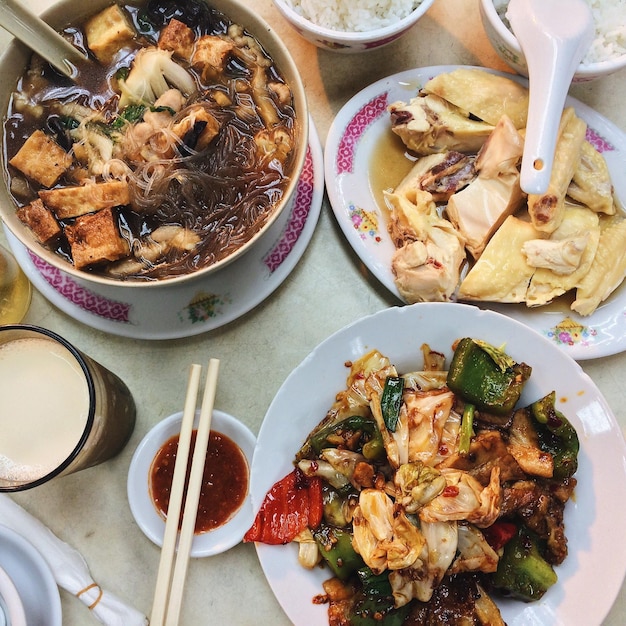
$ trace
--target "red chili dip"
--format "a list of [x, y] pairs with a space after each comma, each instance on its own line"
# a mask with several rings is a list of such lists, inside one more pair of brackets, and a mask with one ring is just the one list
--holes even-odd
[[[195, 527], [195, 534], [203, 533], [217, 528], [229, 521], [242, 505], [248, 492], [249, 470], [246, 458], [239, 446], [227, 436], [211, 430], [210, 434]], [[179, 438], [178, 434], [168, 439], [161, 447], [153, 459], [150, 471], [149, 482], [150, 495], [159, 514], [165, 519], [167, 515]], [[198, 430], [193, 430], [191, 444], [193, 450]], [[188, 479], [191, 468], [191, 454], [186, 472]], [[182, 523], [183, 500], [179, 529]]]

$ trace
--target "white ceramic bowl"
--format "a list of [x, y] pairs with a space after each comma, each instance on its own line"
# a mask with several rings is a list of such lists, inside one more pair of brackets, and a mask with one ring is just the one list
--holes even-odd
[[[519, 43], [513, 34], [502, 21], [495, 7], [494, 0], [480, 0], [479, 8], [482, 22], [487, 35], [492, 45], [501, 58], [512, 68], [521, 75], [528, 76], [527, 65]], [[626, 67], [626, 53], [617, 59], [588, 64], [580, 64], [574, 75], [572, 82], [577, 83], [589, 81], [612, 74]]]
[[424, 0], [407, 16], [390, 25], [368, 31], [356, 32], [339, 31], [319, 26], [295, 11], [286, 0], [274, 0], [274, 4], [283, 16], [300, 35], [310, 42], [323, 49], [344, 53], [355, 53], [380, 47], [388, 44], [396, 40], [412, 27], [431, 7], [435, 0]]
[[[128, 500], [131, 511], [137, 523], [146, 536], [158, 546], [162, 546], [165, 529], [165, 521], [158, 512], [151, 498], [149, 490], [149, 475], [152, 461], [163, 444], [169, 439], [180, 432], [182, 420], [182, 411], [164, 419], [149, 431], [136, 449], [130, 464], [127, 485]], [[232, 518], [225, 524], [211, 531], [196, 535], [192, 541], [191, 556], [196, 557], [212, 556], [230, 549], [241, 541], [246, 531], [252, 526], [254, 515], [250, 498], [248, 493], [243, 504]], [[250, 469], [256, 442], [255, 437], [247, 427], [234, 417], [214, 409], [211, 424], [211, 430], [225, 435], [238, 445], [244, 454]], [[196, 414], [196, 421], [199, 416], [199, 410]]]
[[[262, 227], [235, 251], [220, 261], [192, 273], [168, 277], [155, 281], [119, 280], [76, 269], [72, 263], [39, 244], [30, 229], [21, 222], [16, 215], [16, 205], [6, 186], [6, 175], [0, 183], [0, 217], [16, 237], [39, 257], [64, 273], [97, 286], [108, 286], [128, 289], [157, 290], [164, 286], [193, 282], [217, 271], [248, 252], [279, 219], [289, 205], [296, 189], [307, 155], [309, 127], [308, 105], [301, 76], [288, 50], [274, 30], [250, 7], [241, 0], [207, 0], [210, 6], [220, 11], [236, 23], [241, 25], [256, 37], [280, 69], [284, 78], [291, 88], [297, 119], [295, 126], [296, 141], [296, 153], [293, 160], [293, 171], [282, 198], [277, 202], [273, 212]], [[30, 53], [20, 42], [12, 42], [0, 59], [0, 112], [4, 115], [7, 110], [9, 99], [30, 58]], [[80, 23], [111, 4], [111, 0], [95, 0], [88, 2], [77, 0], [60, 0], [42, 14], [43, 20], [59, 30], [71, 23]], [[0, 156], [3, 168], [7, 168], [3, 150]], [[144, 6], [145, 0], [130, 0], [135, 4]]]

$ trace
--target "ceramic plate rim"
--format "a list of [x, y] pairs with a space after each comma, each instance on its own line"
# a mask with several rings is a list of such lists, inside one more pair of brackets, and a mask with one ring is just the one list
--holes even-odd
[[[162, 547], [165, 524], [164, 520], [159, 516], [151, 500], [148, 489], [148, 478], [151, 463], [160, 446], [170, 437], [179, 432], [183, 413], [181, 411], [164, 418], [149, 430], [135, 450], [129, 468], [127, 482], [127, 496], [130, 509], [137, 524], [147, 538], [158, 546]], [[194, 537], [190, 555], [194, 557], [203, 557], [216, 555], [233, 547], [239, 543], [254, 521], [250, 493], [251, 480], [245, 500], [235, 515], [222, 527]], [[211, 427], [213, 431], [222, 433], [237, 443], [244, 453], [250, 474], [256, 439], [248, 427], [233, 416], [214, 408], [212, 418]], [[200, 410], [196, 410], [196, 423], [200, 414]]]
[[[46, 560], [28, 540], [20, 534], [0, 521], [0, 544], [3, 548], [0, 552], [0, 564], [11, 578], [20, 594], [28, 623], [39, 624], [45, 615], [46, 626], [62, 626], [62, 614], [60, 594], [55, 578]], [[14, 553], [15, 558], [10, 567], [7, 567], [7, 554], [12, 557]], [[35, 577], [40, 587], [35, 591], [31, 590]], [[15, 571], [16, 562], [19, 562]]]
[[[508, 626], [543, 625], [568, 626], [585, 610], [587, 626], [599, 626], [615, 601], [626, 572], [626, 544], [618, 545], [610, 541], [611, 531], [620, 520], [626, 521], [626, 443], [613, 413], [599, 390], [576, 362], [538, 333], [512, 318], [467, 304], [445, 303], [428, 303], [389, 308], [356, 321], [340, 330], [318, 345], [286, 379], [270, 405], [259, 432], [252, 467], [252, 499], [255, 512], [272, 484], [290, 471], [292, 458], [308, 433], [324, 415], [338, 391], [344, 387], [347, 373], [344, 363], [361, 355], [369, 349], [396, 347], [396, 354], [386, 353], [400, 370], [421, 361], [420, 347], [424, 339], [435, 349], [450, 353], [450, 343], [460, 336], [481, 335], [487, 340], [506, 344], [517, 359], [523, 358], [536, 369], [536, 376], [527, 386], [522, 401], [535, 399], [548, 392], [553, 383], [562, 402], [566, 393], [568, 409], [563, 409], [577, 427], [581, 441], [581, 449], [576, 498], [566, 508], [566, 532], [569, 538], [570, 556], [557, 570], [561, 581], [535, 605], [498, 600]], [[289, 618], [298, 626], [327, 626], [327, 607], [312, 604], [313, 597], [322, 593], [321, 582], [331, 576], [322, 570], [306, 571], [297, 564], [297, 549], [294, 545], [272, 546], [257, 544], [257, 553], [270, 587]], [[290, 405], [290, 429], [284, 428], [284, 411]], [[593, 595], [593, 607], [577, 605]], [[603, 572], [602, 582], [594, 573], [600, 566]], [[294, 415], [293, 404], [303, 409]], [[530, 353], [538, 355], [534, 360], [527, 357]], [[312, 391], [311, 379], [317, 381]]]
[[[422, 85], [429, 77], [461, 68], [478, 69], [510, 78], [527, 85], [527, 79], [516, 75], [476, 66], [442, 65], [409, 69], [378, 80], [354, 95], [339, 111], [329, 129], [324, 155], [326, 188], [333, 212], [344, 235], [358, 256], [382, 285], [402, 303], [403, 299], [395, 286], [390, 266], [390, 258], [394, 248], [385, 228], [376, 232], [381, 241], [373, 242], [371, 237], [360, 231], [352, 220], [360, 213], [370, 213], [383, 221], [368, 184], [364, 184], [363, 171], [351, 173], [344, 168], [360, 159], [362, 163], [370, 158], [376, 138], [384, 131], [386, 105], [397, 99], [406, 100], [416, 93], [416, 85]], [[535, 329], [577, 360], [591, 359], [611, 355], [626, 350], [626, 281], [621, 287], [589, 317], [582, 317], [573, 312], [553, 311], [544, 307], [533, 309], [524, 306], [493, 303], [470, 303], [483, 308], [494, 310], [516, 319]], [[614, 124], [587, 105], [568, 96], [566, 104], [573, 106], [582, 119], [588, 122], [607, 151], [603, 152], [611, 171], [617, 194], [626, 205], [626, 178], [614, 175], [617, 167], [626, 168], [626, 134]], [[356, 215], [347, 204], [356, 200]], [[356, 132], [347, 133], [348, 127], [356, 127]]]

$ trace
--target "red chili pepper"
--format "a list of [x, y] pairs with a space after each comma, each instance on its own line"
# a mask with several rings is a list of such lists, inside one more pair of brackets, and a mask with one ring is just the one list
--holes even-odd
[[307, 477], [298, 468], [274, 484], [266, 496], [252, 526], [243, 537], [245, 542], [258, 542], [274, 545], [287, 544], [306, 528], [317, 528], [321, 521], [323, 512], [322, 489], [322, 480], [317, 477]]
[[444, 489], [442, 493], [442, 497], [455, 497], [459, 495], [460, 491], [460, 490], [457, 486], [453, 485], [449, 485], [444, 488]]
[[497, 521], [487, 528], [482, 529], [483, 534], [489, 545], [495, 550], [502, 548], [507, 543], [517, 534], [517, 527], [514, 523], [503, 521]]

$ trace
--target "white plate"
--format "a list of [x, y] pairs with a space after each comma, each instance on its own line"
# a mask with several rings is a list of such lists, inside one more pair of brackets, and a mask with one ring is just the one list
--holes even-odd
[[[481, 338], [495, 345], [505, 344], [507, 352], [518, 361], [524, 361], [534, 368], [521, 400], [525, 405], [556, 389], [559, 406], [576, 427], [581, 443], [575, 498], [566, 505], [565, 520], [570, 555], [556, 570], [560, 581], [539, 601], [532, 604], [497, 600], [508, 626], [569, 626], [580, 623], [583, 615], [585, 626], [599, 626], [615, 600], [626, 571], [626, 542], [616, 539], [616, 532], [626, 525], [626, 445], [614, 416], [602, 395], [580, 366], [547, 339], [513, 319], [468, 305], [451, 303], [430, 303], [391, 308], [360, 320], [336, 333], [322, 343], [290, 374], [271, 403], [259, 433], [252, 468], [252, 499], [255, 512], [272, 485], [293, 469], [292, 460], [308, 434], [326, 414], [338, 391], [344, 389], [348, 371], [345, 364], [376, 348], [391, 359], [400, 371], [410, 371], [422, 362], [420, 346], [425, 342], [450, 358], [452, 341], [464, 336]], [[272, 546], [257, 544], [257, 553], [270, 586], [289, 618], [298, 626], [328, 626], [327, 607], [312, 604], [312, 599], [322, 592], [322, 581], [330, 577], [329, 570], [308, 571], [298, 565], [296, 545]]]
[[[327, 190], [332, 207], [342, 231], [362, 261], [390, 292], [402, 300], [393, 280], [391, 261], [394, 247], [387, 231], [386, 224], [368, 180], [372, 157], [383, 136], [391, 131], [387, 106], [396, 100], [407, 101], [433, 76], [454, 70], [459, 66], [437, 66], [410, 70], [383, 79], [364, 89], [347, 102], [337, 115], [329, 131], [325, 149], [325, 173]], [[529, 309], [524, 305], [502, 305], [481, 302], [481, 307], [497, 310], [520, 321], [538, 331], [572, 357], [579, 360], [606, 356], [626, 350], [626, 286], [622, 286], [589, 317], [582, 317], [571, 311], [564, 305]], [[588, 123], [587, 137], [606, 159], [618, 195], [626, 205], [626, 134], [606, 119], [579, 101], [569, 98], [567, 104], [574, 106], [578, 115]]]
[[4, 569], [0, 566], [0, 624], [4, 624], [3, 620], [8, 622], [9, 626], [27, 626], [25, 611], [19, 592], [12, 579]]
[[324, 187], [323, 156], [319, 139], [311, 120], [309, 138], [309, 150], [293, 201], [285, 212], [250, 251], [219, 271], [204, 278], [181, 285], [166, 286], [155, 290], [132, 290], [132, 300], [128, 288], [99, 286], [74, 278], [52, 266], [31, 252], [5, 227], [8, 242], [18, 262], [31, 282], [48, 300], [73, 318], [91, 327], [117, 335], [141, 339], [171, 339], [196, 335], [223, 326], [248, 312], [268, 297], [282, 284], [302, 256], [313, 234], [321, 209]]
[[62, 626], [61, 602], [58, 588], [51, 570], [42, 556], [26, 539], [11, 529], [0, 524], [0, 565], [10, 577], [18, 591], [25, 611], [27, 626]]
[[[181, 432], [182, 411], [164, 419], [149, 431], [137, 447], [131, 461], [127, 484], [127, 493], [131, 511], [137, 523], [146, 536], [158, 546], [162, 546], [165, 529], [165, 523], [154, 505], [149, 492], [148, 484], [151, 464], [161, 446], [171, 437]], [[210, 556], [226, 551], [239, 543], [254, 521], [250, 492], [237, 512], [225, 525], [214, 530], [195, 536], [192, 543], [191, 556], [196, 557]], [[253, 456], [256, 440], [251, 431], [237, 419], [221, 411], [214, 410], [211, 422], [211, 429], [228, 437], [241, 448], [250, 467]], [[196, 412], [196, 426], [200, 412]]]

